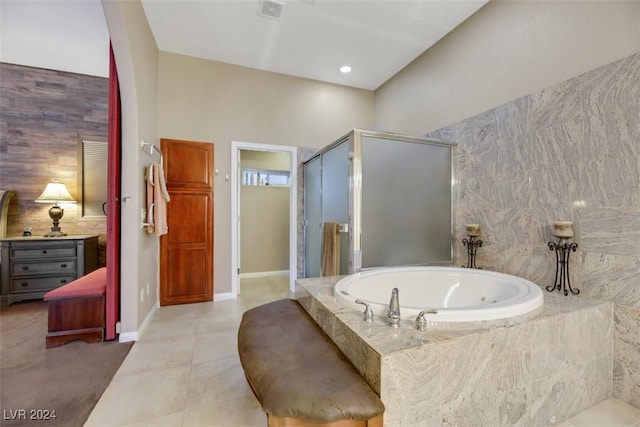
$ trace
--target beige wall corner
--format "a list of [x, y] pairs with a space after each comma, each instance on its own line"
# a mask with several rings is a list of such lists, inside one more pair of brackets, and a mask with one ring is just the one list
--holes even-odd
[[215, 142], [215, 166], [219, 173], [215, 178], [214, 189], [214, 271], [214, 294], [231, 293], [231, 195], [230, 182], [224, 179], [231, 169], [231, 141], [291, 146], [324, 147], [354, 127], [369, 128], [373, 122], [373, 92], [330, 84], [175, 54], [160, 52], [159, 57], [158, 92], [158, 128], [160, 137]]
[[378, 89], [375, 93], [375, 129], [418, 135], [450, 124], [640, 51], [640, 2], [608, 2], [568, 1], [548, 2], [507, 0], [490, 2], [460, 26]]

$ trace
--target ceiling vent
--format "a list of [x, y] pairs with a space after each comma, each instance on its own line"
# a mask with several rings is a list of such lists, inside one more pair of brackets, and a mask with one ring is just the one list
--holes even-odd
[[258, 15], [268, 18], [273, 19], [280, 19], [283, 8], [284, 10], [285, 3], [280, 1], [274, 0], [264, 0], [259, 3]]

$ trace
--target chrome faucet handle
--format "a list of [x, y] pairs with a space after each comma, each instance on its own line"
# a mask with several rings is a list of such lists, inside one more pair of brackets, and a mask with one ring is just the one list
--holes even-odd
[[431, 310], [424, 310], [420, 312], [416, 318], [415, 323], [416, 329], [421, 331], [425, 331], [427, 326], [427, 321], [425, 317], [424, 318], [425, 314], [437, 314], [439, 310], [433, 309], [429, 309]]
[[365, 310], [363, 313], [363, 320], [367, 322], [372, 322], [373, 320], [374, 315], [373, 311], [368, 303], [365, 302], [358, 299], [355, 301], [357, 304], [361, 304], [365, 306]]

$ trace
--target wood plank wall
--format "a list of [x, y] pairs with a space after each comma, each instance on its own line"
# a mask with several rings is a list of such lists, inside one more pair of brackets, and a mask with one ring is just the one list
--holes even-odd
[[[107, 137], [108, 106], [108, 78], [0, 63], [0, 189], [13, 191], [15, 194], [9, 205], [7, 232], [8, 236], [22, 235], [23, 227], [30, 226], [34, 235], [42, 235], [51, 229], [51, 221], [48, 215], [49, 205], [34, 202], [51, 179], [56, 178], [65, 184], [73, 196], [77, 198], [77, 153], [78, 133], [82, 136]], [[69, 234], [106, 234], [106, 221], [78, 221], [76, 205], [66, 205], [64, 216], [60, 223], [62, 230]]]

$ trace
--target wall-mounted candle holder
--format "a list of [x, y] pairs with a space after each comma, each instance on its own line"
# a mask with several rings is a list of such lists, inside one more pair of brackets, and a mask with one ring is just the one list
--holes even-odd
[[553, 227], [553, 235], [558, 238], [558, 242], [548, 242], [548, 246], [551, 251], [555, 251], [556, 259], [556, 269], [554, 285], [547, 286], [546, 290], [550, 292], [557, 290], [563, 292], [566, 297], [570, 292], [574, 295], [579, 295], [580, 289], [573, 289], [571, 285], [569, 270], [569, 260], [571, 252], [577, 252], [578, 244], [574, 242], [571, 243], [567, 240], [573, 236], [573, 223], [569, 221], [555, 221]]
[[469, 238], [464, 238], [462, 241], [463, 245], [467, 247], [467, 265], [461, 267], [466, 268], [478, 268], [476, 265], [476, 261], [477, 249], [482, 246], [483, 241], [477, 238], [480, 234], [480, 228], [479, 224], [466, 224], [466, 233]]

